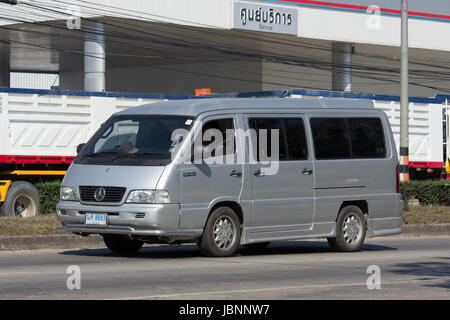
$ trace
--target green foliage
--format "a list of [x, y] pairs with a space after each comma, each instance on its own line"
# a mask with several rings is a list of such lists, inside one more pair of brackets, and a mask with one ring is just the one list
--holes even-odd
[[59, 191], [61, 182], [58, 180], [54, 181], [37, 182], [35, 185], [39, 192], [40, 196], [40, 214], [46, 214], [55, 213], [55, 209], [56, 205], [59, 200]]
[[401, 183], [401, 191], [403, 200], [407, 201], [414, 198], [418, 199], [421, 205], [450, 205], [450, 181], [433, 181], [413, 181], [409, 182]]

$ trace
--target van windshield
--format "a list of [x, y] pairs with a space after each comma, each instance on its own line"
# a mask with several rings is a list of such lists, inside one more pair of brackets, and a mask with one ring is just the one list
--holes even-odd
[[89, 142], [81, 153], [75, 158], [75, 163], [86, 164], [113, 165], [166, 165], [171, 162], [172, 157], [178, 148], [191, 127], [193, 122], [193, 118], [184, 116], [138, 115], [124, 115], [110, 118], [99, 130]]

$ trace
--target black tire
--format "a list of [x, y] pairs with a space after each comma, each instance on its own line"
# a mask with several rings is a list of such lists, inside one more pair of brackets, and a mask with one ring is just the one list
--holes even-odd
[[342, 252], [352, 252], [360, 250], [361, 247], [365, 239], [366, 234], [367, 224], [363, 213], [359, 207], [354, 205], [344, 207], [340, 212], [336, 224], [336, 237], [327, 239], [329, 244], [334, 250]]
[[[202, 254], [206, 256], [223, 257], [230, 256], [235, 253], [240, 243], [241, 231], [241, 227], [239, 219], [237, 215], [233, 209], [224, 206], [216, 208], [210, 215], [207, 222], [200, 241], [199, 246]], [[217, 238], [217, 243], [215, 234], [223, 235], [223, 239]]]
[[104, 241], [108, 249], [117, 254], [122, 255], [130, 255], [134, 254], [141, 249], [144, 243], [138, 240], [133, 240], [123, 235], [107, 234], [103, 235]]
[[15, 216], [30, 217], [35, 216], [39, 214], [39, 203], [40, 201], [39, 192], [36, 187], [32, 184], [28, 182], [24, 181], [16, 181], [11, 183], [4, 202], [0, 210], [0, 216]]
[[253, 243], [244, 245], [244, 247], [248, 250], [256, 252], [262, 251], [271, 243], [269, 242], [262, 242], [260, 243]]

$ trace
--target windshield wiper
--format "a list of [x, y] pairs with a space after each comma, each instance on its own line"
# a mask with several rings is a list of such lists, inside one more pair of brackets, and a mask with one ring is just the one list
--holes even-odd
[[106, 151], [104, 152], [93, 153], [86, 155], [82, 155], [82, 157], [94, 157], [106, 155], [110, 155], [119, 154], [116, 152], [110, 151]]
[[170, 153], [154, 152], [141, 152], [139, 153], [132, 153], [120, 154], [113, 158], [111, 161], [113, 161], [126, 158], [133, 158], [149, 156], [166, 156], [170, 157]]

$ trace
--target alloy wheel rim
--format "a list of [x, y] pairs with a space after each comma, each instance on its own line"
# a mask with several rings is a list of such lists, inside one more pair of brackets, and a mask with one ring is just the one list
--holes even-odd
[[233, 244], [235, 239], [235, 228], [234, 223], [229, 217], [225, 216], [220, 216], [214, 224], [213, 231], [214, 240], [217, 247], [221, 250], [226, 250], [230, 248]]
[[344, 239], [348, 244], [352, 244], [357, 242], [360, 240], [362, 233], [362, 225], [360, 220], [357, 216], [353, 214], [349, 214], [344, 220], [342, 230]]

